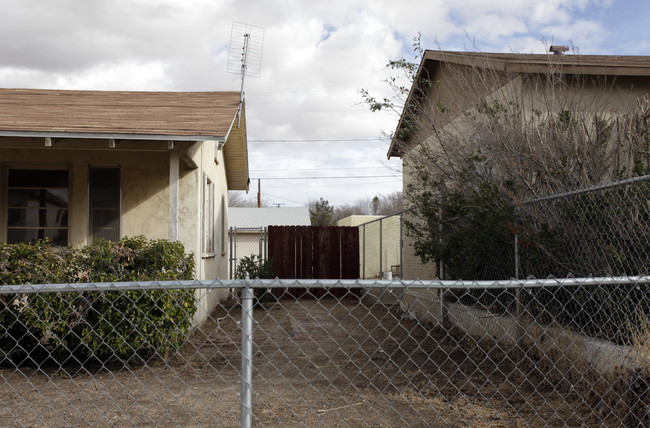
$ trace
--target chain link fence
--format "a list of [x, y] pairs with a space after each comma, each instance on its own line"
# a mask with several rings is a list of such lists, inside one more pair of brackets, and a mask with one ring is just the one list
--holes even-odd
[[403, 269], [402, 257], [403, 235], [404, 232], [402, 219], [403, 211], [374, 220], [359, 225], [360, 256], [360, 270], [362, 279], [383, 278], [390, 272], [390, 277], [401, 278]]
[[[456, 252], [441, 264], [439, 280], [231, 280], [0, 286], [0, 422], [13, 426], [116, 425], [243, 426], [644, 426], [650, 426], [650, 175], [517, 204], [495, 217], [480, 209], [471, 216], [442, 217], [440, 231], [473, 238], [472, 251]], [[399, 265], [399, 278], [405, 278], [404, 213], [399, 213], [399, 258], [389, 231], [389, 218], [360, 226], [362, 277], [377, 277]], [[266, 259], [264, 231], [231, 230], [230, 251], [231, 274], [242, 257], [256, 255]], [[222, 293], [230, 289], [230, 298], [205, 315], [192, 302], [194, 296]], [[256, 301], [254, 290], [285, 287], [282, 300]], [[503, 226], [479, 241], [484, 219]], [[321, 290], [362, 289], [339, 298]], [[191, 319], [208, 319], [198, 326]]]
[[[649, 419], [649, 321], [626, 326], [633, 340], [625, 346], [591, 336], [589, 331], [553, 319], [553, 311], [542, 317], [529, 307], [566, 304], [558, 290], [568, 292], [630, 288], [641, 290], [639, 304], [648, 305], [649, 276], [533, 280], [475, 281], [252, 280], [2, 286], [0, 292], [2, 304], [0, 374], [0, 421], [11, 426], [115, 425], [246, 426], [647, 426]], [[160, 310], [182, 302], [177, 289], [215, 292], [219, 289], [241, 289], [241, 297], [220, 302], [205, 323], [190, 330], [181, 325], [165, 345], [141, 328], [148, 314], [128, 312], [142, 296], [156, 293]], [[438, 293], [470, 290], [482, 293], [525, 296], [527, 304], [496, 309], [447, 302], [444, 321]], [[263, 303], [253, 300], [253, 288], [308, 289], [304, 297]], [[101, 325], [101, 318], [114, 312], [125, 313], [123, 329], [93, 331], [76, 327]], [[362, 296], [309, 298], [311, 289], [363, 288]], [[73, 317], [65, 318], [46, 309], [49, 299], [68, 300]], [[114, 295], [106, 314], [91, 312], [93, 298]], [[609, 307], [605, 300], [593, 300], [595, 324], [608, 315]], [[70, 329], [79, 339], [57, 337], [56, 330], [44, 327], [71, 322]], [[131, 330], [145, 331], [140, 340], [119, 341], [120, 336]], [[101, 346], [95, 348], [83, 338], [91, 333]]]
[[266, 227], [247, 228], [239, 227], [231, 227], [229, 230], [229, 278], [234, 280], [241, 259], [245, 257], [256, 257], [258, 261], [268, 260], [268, 231]]
[[517, 231], [519, 239], [520, 274], [539, 277], [551, 275], [559, 277], [577, 276], [633, 275], [650, 273], [650, 176], [642, 176], [567, 193], [526, 201], [518, 208], [521, 214]]

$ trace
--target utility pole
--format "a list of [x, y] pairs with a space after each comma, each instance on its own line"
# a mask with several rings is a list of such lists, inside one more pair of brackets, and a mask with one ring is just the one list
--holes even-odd
[[257, 207], [260, 208], [261, 208], [261, 179], [258, 178], [258, 185], [257, 202]]

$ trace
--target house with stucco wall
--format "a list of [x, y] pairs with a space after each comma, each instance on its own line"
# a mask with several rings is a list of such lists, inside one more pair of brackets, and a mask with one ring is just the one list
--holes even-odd
[[[117, 240], [127, 236], [143, 235], [150, 239], [168, 239], [182, 242], [187, 252], [194, 253], [197, 279], [228, 278], [227, 232], [228, 228], [228, 190], [247, 190], [249, 186], [245, 108], [239, 92], [151, 92], [0, 89], [0, 242], [28, 242], [46, 238], [59, 245], [83, 246], [98, 238]], [[218, 291], [204, 292], [198, 296], [197, 323], [204, 319], [222, 296]]]
[[[426, 145], [426, 150], [439, 150], [444, 142], [439, 140], [463, 129], [463, 124], [482, 100], [522, 106], [521, 121], [536, 117], [536, 111], [551, 111], [554, 104], [559, 112], [566, 107], [567, 100], [573, 103], [571, 107], [587, 112], [591, 111], [606, 114], [610, 112], [623, 111], [637, 105], [638, 98], [650, 95], [650, 56], [582, 55], [562, 54], [566, 47], [552, 47], [558, 54], [526, 54], [438, 51], [428, 50], [424, 52], [403, 110], [388, 151], [388, 158], [397, 157], [402, 159], [404, 177], [403, 188], [406, 196], [408, 183], [417, 180], [414, 165], [421, 149]], [[433, 279], [438, 275], [435, 263], [422, 264], [414, 251], [412, 238], [406, 235], [403, 250], [403, 269], [407, 279]], [[544, 82], [548, 78], [563, 79], [561, 92], [549, 93]], [[481, 135], [474, 135], [474, 141], [481, 141]], [[547, 102], [546, 108], [536, 108]], [[410, 200], [411, 205], [418, 203]]]

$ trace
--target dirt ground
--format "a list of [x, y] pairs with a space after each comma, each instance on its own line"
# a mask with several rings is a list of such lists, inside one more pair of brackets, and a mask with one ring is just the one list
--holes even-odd
[[[333, 299], [284, 301], [256, 307], [254, 329], [253, 426], [494, 426], [619, 426], [621, 422], [603, 420], [576, 395], [558, 390], [552, 383], [531, 377], [508, 355], [496, 347], [459, 334], [432, 329], [403, 318], [398, 306], [388, 306], [367, 300]], [[240, 406], [240, 308], [233, 301], [215, 310], [211, 318], [180, 351], [164, 360], [158, 359], [133, 367], [115, 366], [86, 369], [0, 369], [0, 426], [171, 426], [239, 426]]]

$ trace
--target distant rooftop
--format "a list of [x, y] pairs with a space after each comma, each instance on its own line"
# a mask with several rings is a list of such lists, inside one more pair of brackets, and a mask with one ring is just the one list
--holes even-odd
[[266, 208], [229, 207], [229, 226], [240, 228], [256, 228], [272, 226], [307, 226], [311, 225], [309, 207]]

